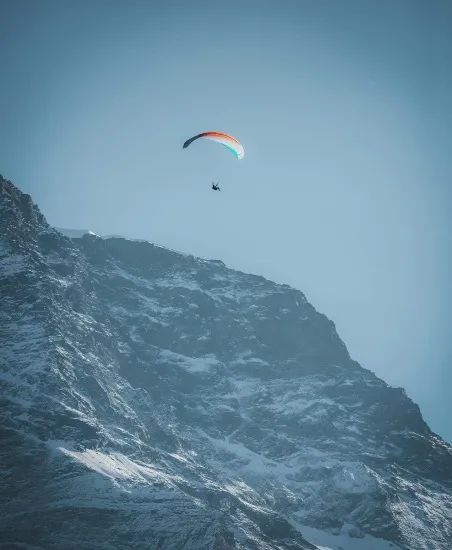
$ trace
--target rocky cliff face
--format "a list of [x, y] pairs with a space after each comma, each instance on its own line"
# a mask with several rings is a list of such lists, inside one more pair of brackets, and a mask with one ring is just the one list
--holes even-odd
[[0, 177], [0, 499], [0, 548], [214, 550], [241, 549], [450, 550], [452, 542], [452, 449], [426, 426], [418, 408], [400, 388], [392, 388], [351, 359], [330, 320], [316, 311], [301, 292], [259, 277], [227, 269], [221, 261], [206, 261], [143, 242], [87, 234], [73, 240], [48, 225], [31, 198]]

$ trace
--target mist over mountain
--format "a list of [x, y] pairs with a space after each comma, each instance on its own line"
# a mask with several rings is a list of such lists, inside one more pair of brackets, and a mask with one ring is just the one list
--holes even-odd
[[102, 238], [88, 231], [57, 230], [49, 226], [31, 197], [0, 176], [0, 503], [0, 548], [22, 549], [283, 550], [450, 550], [452, 537], [452, 448], [429, 429], [418, 408], [402, 389], [392, 387], [352, 360], [332, 321], [315, 309], [300, 290], [228, 268], [219, 260], [204, 260], [145, 242], [117, 237]]

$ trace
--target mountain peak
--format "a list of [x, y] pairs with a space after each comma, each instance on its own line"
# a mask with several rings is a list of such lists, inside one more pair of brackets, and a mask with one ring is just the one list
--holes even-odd
[[24, 220], [30, 222], [43, 222], [44, 218], [40, 212], [38, 207], [33, 203], [31, 196], [22, 192], [10, 181], [4, 178], [0, 174], [0, 195], [1, 201], [0, 205], [3, 209], [10, 208], [14, 208], [16, 212], [20, 213]]

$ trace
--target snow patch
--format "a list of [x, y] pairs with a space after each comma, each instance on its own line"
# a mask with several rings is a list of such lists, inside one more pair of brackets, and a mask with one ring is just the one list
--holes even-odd
[[383, 539], [379, 539], [368, 535], [357, 537], [350, 536], [355, 532], [358, 534], [360, 530], [349, 524], [345, 524], [341, 530], [340, 534], [336, 535], [317, 529], [300, 524], [293, 520], [289, 520], [292, 524], [307, 540], [313, 544], [320, 550], [402, 550], [399, 546]]
[[163, 288], [184, 288], [188, 290], [195, 291], [202, 291], [201, 287], [199, 286], [197, 282], [189, 279], [178, 274], [174, 274], [164, 279], [158, 279], [156, 282], [156, 286]]
[[[215, 449], [221, 454], [225, 454], [229, 455], [228, 461], [234, 468], [234, 472], [241, 471], [245, 471], [253, 475], [261, 475], [265, 476], [272, 475], [284, 475], [292, 472], [291, 468], [277, 462], [253, 451], [247, 448], [244, 444], [239, 442], [235, 443], [230, 441], [230, 436], [222, 440], [214, 438], [207, 434], [204, 430], [198, 429], [199, 435], [208, 440]], [[235, 464], [231, 463], [231, 458], [236, 457], [232, 459]]]
[[161, 470], [151, 465], [133, 461], [121, 453], [115, 453], [107, 454], [94, 450], [87, 450], [79, 452], [70, 450], [60, 446], [58, 450], [94, 471], [115, 481], [127, 480], [142, 483], [162, 484], [168, 487], [178, 488], [174, 485], [174, 481], [182, 479], [178, 476], [173, 476], [165, 473]]
[[220, 364], [220, 363], [214, 354], [208, 354], [201, 357], [190, 357], [167, 350], [162, 350], [160, 354], [161, 358], [167, 361], [180, 366], [193, 373], [198, 372], [203, 372], [207, 371], [211, 368]]
[[265, 361], [258, 357], [253, 356], [252, 352], [248, 349], [247, 351], [240, 353], [237, 357], [231, 364], [236, 365], [244, 365], [252, 363], [256, 364], [256, 363], [260, 364], [264, 366], [269, 366], [269, 362]]
[[[282, 397], [277, 402], [267, 407], [274, 412], [284, 415], [288, 415], [299, 414], [318, 404], [329, 406], [338, 406], [333, 400], [328, 398], [312, 399], [306, 399], [301, 397], [295, 398], [296, 392], [290, 392]], [[324, 414], [325, 408], [322, 407], [318, 412]]]
[[147, 279], [140, 277], [135, 276], [131, 274], [123, 269], [117, 266], [115, 266], [111, 273], [125, 279], [131, 281], [135, 286], [144, 287], [153, 290], [153, 287]]

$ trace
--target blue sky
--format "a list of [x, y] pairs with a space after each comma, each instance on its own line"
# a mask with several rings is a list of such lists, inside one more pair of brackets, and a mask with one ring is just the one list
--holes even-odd
[[[391, 384], [405, 387], [434, 431], [452, 442], [452, 402], [450, 398], [452, 351], [450, 308], [452, 301], [451, 190], [450, 161], [452, 129], [452, 5], [446, 0], [340, 0], [209, 1], [65, 0], [0, 0], [0, 172], [32, 196], [52, 225], [148, 239], [177, 250], [224, 261], [229, 266], [301, 288], [315, 307], [333, 319], [352, 356]], [[181, 145], [189, 136], [207, 130], [226, 131], [243, 141], [247, 157], [239, 162], [223, 146], [203, 141], [183, 151]], [[211, 180], [219, 180], [222, 193], [210, 191]]]

